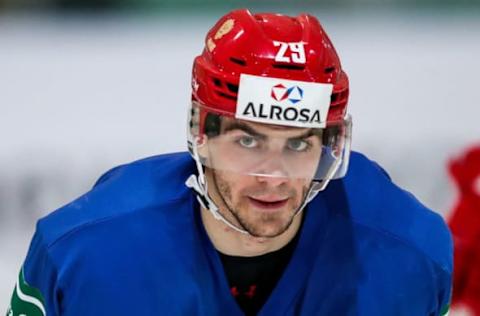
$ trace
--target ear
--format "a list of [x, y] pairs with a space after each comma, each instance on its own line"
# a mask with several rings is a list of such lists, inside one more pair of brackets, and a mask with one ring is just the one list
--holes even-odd
[[196, 140], [197, 151], [202, 164], [203, 165], [209, 165], [209, 160], [210, 152], [208, 148], [208, 136], [204, 134], [198, 136]]

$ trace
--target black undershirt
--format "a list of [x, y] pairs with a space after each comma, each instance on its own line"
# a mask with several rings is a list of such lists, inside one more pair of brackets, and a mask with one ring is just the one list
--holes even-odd
[[267, 300], [283, 273], [291, 258], [297, 243], [299, 232], [286, 246], [278, 250], [263, 255], [252, 257], [243, 257], [226, 255], [218, 252], [220, 256], [227, 278], [231, 292], [240, 307], [247, 316], [256, 315]]

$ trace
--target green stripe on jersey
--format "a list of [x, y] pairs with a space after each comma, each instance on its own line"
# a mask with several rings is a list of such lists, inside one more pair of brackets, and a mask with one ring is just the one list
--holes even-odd
[[7, 316], [46, 316], [45, 305], [44, 298], [39, 290], [31, 286], [25, 281], [24, 277], [23, 268], [19, 274], [19, 277], [12, 296], [11, 303], [10, 307], [7, 312]]
[[443, 316], [448, 316], [450, 308], [450, 305], [447, 305], [441, 310], [440, 315]]

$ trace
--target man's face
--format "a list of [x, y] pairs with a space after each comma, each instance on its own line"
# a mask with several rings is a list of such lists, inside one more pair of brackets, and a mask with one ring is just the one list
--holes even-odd
[[224, 119], [221, 125], [220, 135], [209, 139], [209, 156], [211, 160], [211, 168], [206, 169], [209, 193], [219, 207], [222, 215], [232, 222], [248, 231], [251, 235], [259, 237], [275, 237], [286, 231], [292, 222], [308, 191], [320, 157], [321, 149], [320, 135], [312, 133], [310, 129], [302, 128], [288, 128], [228, 119]]

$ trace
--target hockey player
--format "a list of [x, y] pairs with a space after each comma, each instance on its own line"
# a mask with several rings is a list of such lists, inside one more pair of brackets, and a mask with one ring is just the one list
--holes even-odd
[[454, 287], [452, 299], [453, 305], [456, 309], [469, 311], [468, 315], [476, 316], [480, 315], [480, 145], [476, 145], [468, 149], [458, 157], [450, 161], [449, 166], [450, 173], [458, 189], [459, 195], [458, 200], [452, 212], [449, 223], [454, 238], [455, 250], [454, 262], [455, 264], [455, 271], [453, 281]]
[[452, 243], [449, 232], [442, 218], [420, 204], [413, 196], [396, 186], [379, 166], [359, 153], [350, 153], [351, 118], [346, 114], [349, 84], [332, 43], [315, 17], [305, 14], [294, 17], [272, 14], [252, 14], [246, 10], [236, 10], [222, 17], [206, 36], [204, 52], [194, 60], [192, 78], [192, 101], [188, 129], [189, 153], [175, 153], [149, 158], [112, 169], [100, 178], [90, 192], [40, 220], [13, 294], [9, 315], [254, 315], [430, 315], [444, 315], [448, 309], [451, 289]]

